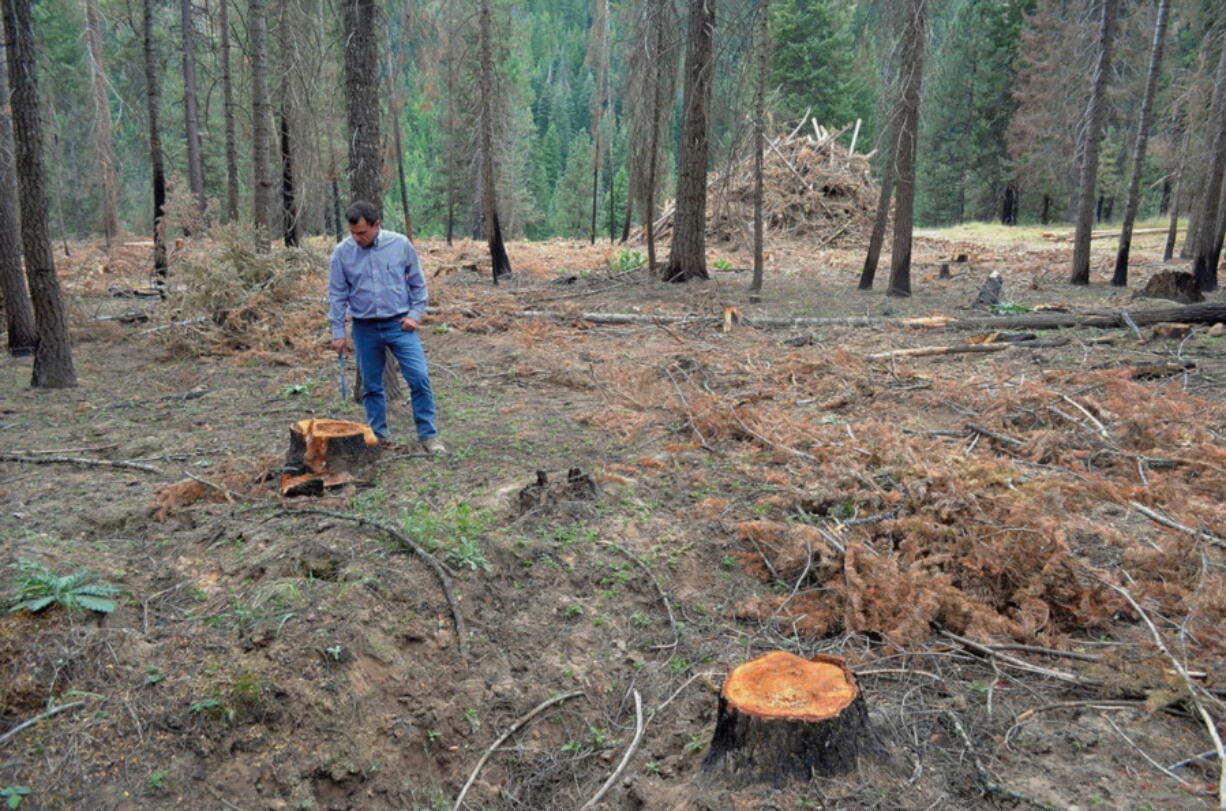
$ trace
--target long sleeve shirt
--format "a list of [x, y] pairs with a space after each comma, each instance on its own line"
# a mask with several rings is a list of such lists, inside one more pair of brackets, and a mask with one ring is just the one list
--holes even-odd
[[411, 242], [404, 235], [383, 228], [369, 248], [359, 247], [350, 235], [334, 248], [331, 260], [328, 290], [329, 296], [329, 318], [333, 338], [345, 338], [345, 314], [361, 319], [383, 319], [406, 315], [420, 323], [426, 310], [428, 298], [426, 283], [417, 254]]

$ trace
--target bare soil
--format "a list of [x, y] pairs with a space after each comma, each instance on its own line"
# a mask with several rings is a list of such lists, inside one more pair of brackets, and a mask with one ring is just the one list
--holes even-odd
[[[867, 355], [904, 347], [962, 344], [970, 335], [889, 325], [770, 331], [706, 321], [603, 327], [582, 319], [584, 311], [721, 317], [729, 306], [748, 316], [966, 316], [988, 272], [1000, 271], [1008, 303], [1113, 312], [1163, 306], [1106, 286], [1110, 245], [1097, 243], [1095, 284], [1067, 287], [1068, 246], [1026, 250], [920, 238], [911, 299], [854, 290], [862, 251], [771, 243], [762, 302], [748, 302], [749, 256], [729, 241], [711, 245], [712, 281], [670, 286], [631, 268], [626, 249], [558, 242], [509, 246], [515, 277], [493, 288], [482, 244], [422, 244], [435, 310], [423, 328], [448, 454], [434, 459], [418, 452], [405, 403], [392, 408], [393, 446], [364, 481], [320, 498], [279, 499], [275, 485], [292, 422], [313, 416], [361, 420], [361, 406], [340, 400], [335, 356], [328, 353], [322, 272], [251, 288], [220, 317], [146, 333], [149, 328], [210, 313], [183, 309], [194, 268], [221, 267], [223, 247], [208, 241], [183, 246], [170, 300], [115, 298], [107, 289], [144, 286], [144, 249], [78, 245], [58, 262], [72, 309], [78, 388], [30, 390], [30, 359], [0, 358], [0, 565], [31, 559], [63, 575], [86, 568], [123, 591], [115, 612], [18, 611], [0, 618], [0, 791], [28, 787], [21, 808], [449, 809], [478, 766], [463, 808], [579, 809], [616, 773], [598, 808], [1214, 808], [1220, 769], [1214, 756], [1175, 765], [1215, 748], [1202, 718], [1224, 719], [1226, 476], [1226, 340], [1199, 326], [1181, 340], [1090, 328], [1038, 333], [1063, 346], [875, 361]], [[773, 649], [847, 657], [867, 700], [876, 741], [850, 777], [733, 790], [696, 779], [713, 730], [718, 687], [731, 666]], [[520, 500], [541, 469], [556, 483], [573, 467], [593, 476], [601, 492], [589, 500], [577, 488]], [[1134, 247], [1134, 290], [1161, 265], [1146, 244]], [[1134, 379], [1139, 362], [1189, 364], [1181, 375]], [[149, 316], [143, 324], [96, 320], [132, 310]], [[951, 281], [936, 281], [937, 267], [959, 253]], [[554, 700], [493, 749], [518, 720]], [[1187, 530], [1155, 524], [1136, 504]]]

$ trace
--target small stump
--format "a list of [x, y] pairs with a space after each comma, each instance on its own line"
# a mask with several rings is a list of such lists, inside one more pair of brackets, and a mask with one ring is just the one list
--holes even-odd
[[1196, 284], [1193, 274], [1185, 271], [1178, 271], [1169, 270], [1159, 272], [1149, 277], [1144, 288], [1137, 295], [1146, 297], [1168, 299], [1184, 304], [1192, 304], [1204, 301], [1204, 296]]
[[290, 443], [281, 480], [281, 495], [322, 495], [325, 489], [343, 485], [353, 480], [353, 474], [359, 472], [378, 458], [380, 451], [377, 439], [367, 424], [346, 421], [325, 419], [306, 419], [290, 426]]
[[768, 781], [778, 787], [791, 780], [810, 781], [813, 777], [843, 775], [855, 768], [859, 754], [871, 745], [866, 705], [851, 672], [840, 657], [820, 655], [808, 660], [784, 651], [774, 651], [733, 668], [720, 694], [717, 722], [709, 753], [701, 766], [701, 781], [718, 781], [736, 787]]

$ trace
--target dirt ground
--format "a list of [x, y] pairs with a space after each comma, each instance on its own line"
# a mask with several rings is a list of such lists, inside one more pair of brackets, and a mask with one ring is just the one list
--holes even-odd
[[[1153, 328], [1034, 330], [1039, 347], [872, 360], [891, 349], [963, 344], [976, 333], [899, 325], [897, 319], [920, 315], [987, 316], [970, 305], [989, 272], [1001, 272], [1007, 306], [1061, 305], [1074, 313], [1156, 309], [1171, 303], [1132, 297], [1138, 282], [1160, 267], [1150, 243], [1134, 247], [1133, 289], [1108, 287], [1110, 240], [1096, 243], [1094, 284], [1066, 286], [1069, 246], [1007, 247], [919, 238], [911, 299], [884, 297], [884, 264], [874, 293], [854, 290], [862, 251], [771, 243], [762, 301], [748, 301], [749, 255], [728, 241], [710, 245], [711, 281], [671, 286], [633, 268], [642, 246], [511, 244], [514, 278], [492, 287], [483, 244], [421, 244], [434, 310], [423, 330], [448, 453], [440, 459], [417, 453], [405, 404], [391, 409], [395, 445], [363, 480], [320, 498], [279, 498], [276, 484], [292, 421], [310, 417], [362, 418], [360, 405], [340, 399], [336, 358], [327, 352], [322, 241], [307, 256], [277, 257], [235, 296], [235, 277], [255, 262], [231, 242], [181, 245], [167, 300], [115, 296], [148, 284], [140, 244], [108, 253], [85, 243], [58, 257], [71, 310], [78, 388], [30, 390], [30, 359], [0, 357], [0, 566], [29, 559], [63, 576], [86, 568], [121, 590], [115, 612], [17, 611], [0, 618], [0, 793], [28, 809], [451, 809], [507, 809], [579, 809], [610, 783], [594, 807], [606, 809], [988, 808], [1214, 808], [1220, 772], [1205, 719], [1225, 719], [1226, 341], [1201, 324], [1177, 339], [1153, 337]], [[700, 772], [714, 727], [718, 690], [731, 666], [774, 649], [845, 656], [867, 701], [873, 733], [853, 774], [734, 789]], [[726, 306], [748, 317], [896, 319], [865, 325], [759, 329], [723, 320]], [[600, 485], [595, 500], [558, 489], [542, 500], [519, 497], [541, 469], [558, 483], [577, 467]], [[602, 326], [583, 312], [690, 317]], [[16, 595], [16, 568], [6, 568], [0, 594]], [[935, 279], [940, 264], [961, 253], [948, 282]]]

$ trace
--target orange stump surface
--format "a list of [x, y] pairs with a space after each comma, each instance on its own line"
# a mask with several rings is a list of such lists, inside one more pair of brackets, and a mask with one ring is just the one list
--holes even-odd
[[370, 427], [366, 424], [332, 419], [305, 419], [290, 425], [290, 445], [281, 482], [281, 495], [322, 495], [325, 490], [343, 485], [353, 479], [352, 473], [358, 472], [370, 464], [379, 455], [379, 443]]
[[734, 668], [726, 680], [722, 692], [728, 703], [741, 713], [764, 719], [783, 719], [797, 721], [820, 721], [839, 715], [859, 694], [854, 678], [841, 659], [821, 655], [809, 660], [784, 651], [773, 651]]

